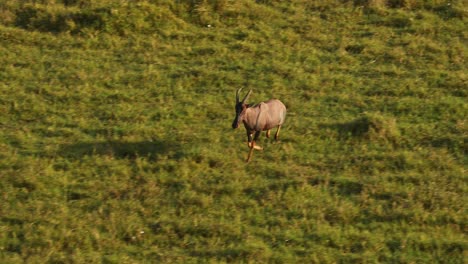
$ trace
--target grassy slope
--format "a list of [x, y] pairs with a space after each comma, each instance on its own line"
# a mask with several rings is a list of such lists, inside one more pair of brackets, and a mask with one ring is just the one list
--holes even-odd
[[[84, 262], [129, 263], [150, 261], [179, 262], [210, 261], [345, 262], [443, 262], [462, 263], [466, 245], [466, 200], [467, 183], [464, 171], [466, 144], [466, 54], [466, 12], [458, 1], [448, 5], [440, 1], [408, 1], [393, 8], [375, 1], [361, 6], [333, 0], [315, 4], [305, 1], [210, 1], [183, 1], [118, 5], [109, 0], [97, 3], [81, 0], [68, 7], [50, 0], [48, 5], [20, 5], [12, 0], [0, 5], [0, 123], [0, 262]], [[253, 88], [252, 102], [274, 97], [283, 99], [289, 111], [279, 144], [262, 138], [263, 152], [255, 152], [252, 163], [244, 164], [247, 153], [244, 130], [232, 131], [234, 92], [239, 87]]]

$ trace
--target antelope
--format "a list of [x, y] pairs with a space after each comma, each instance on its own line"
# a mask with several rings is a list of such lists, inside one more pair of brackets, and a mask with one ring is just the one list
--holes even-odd
[[236, 93], [236, 102], [235, 107], [236, 115], [231, 127], [234, 129], [238, 128], [240, 123], [243, 122], [245, 128], [247, 133], [249, 152], [246, 162], [249, 162], [252, 156], [254, 149], [260, 150], [264, 149], [255, 143], [261, 132], [266, 130], [266, 137], [269, 138], [271, 129], [277, 126], [277, 130], [275, 134], [275, 140], [278, 140], [281, 127], [284, 122], [286, 114], [286, 107], [282, 102], [276, 99], [271, 99], [255, 105], [245, 103], [253, 91], [251, 89], [240, 102], [239, 99], [240, 92], [243, 88], [239, 88]]

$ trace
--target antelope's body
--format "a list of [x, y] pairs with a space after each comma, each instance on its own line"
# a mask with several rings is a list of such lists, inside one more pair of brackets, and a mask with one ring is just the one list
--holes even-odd
[[245, 113], [242, 120], [247, 131], [262, 131], [269, 130], [275, 127], [278, 127], [282, 125], [285, 119], [286, 113], [286, 108], [282, 102], [276, 99], [271, 99], [253, 106], [245, 108]]
[[286, 107], [282, 102], [276, 99], [272, 99], [260, 103], [256, 105], [248, 105], [246, 102], [251, 93], [251, 89], [241, 102], [239, 99], [239, 93], [241, 89], [238, 89], [236, 96], [236, 116], [231, 127], [238, 128], [241, 121], [243, 123], [247, 133], [248, 145], [250, 149], [247, 162], [250, 160], [254, 149], [263, 149], [259, 146], [255, 146], [255, 142], [262, 131], [267, 131], [266, 136], [270, 137], [270, 129], [277, 127], [277, 130], [275, 134], [275, 140], [278, 140], [280, 129], [286, 117]]

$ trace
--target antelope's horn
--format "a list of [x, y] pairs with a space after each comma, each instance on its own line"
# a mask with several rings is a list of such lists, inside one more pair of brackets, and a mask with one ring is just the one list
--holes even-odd
[[242, 89], [243, 88], [239, 88], [236, 92], [236, 103], [239, 103], [239, 96], [240, 92]]
[[252, 89], [249, 90], [249, 91], [242, 101], [242, 103], [245, 103], [249, 97], [252, 92]]

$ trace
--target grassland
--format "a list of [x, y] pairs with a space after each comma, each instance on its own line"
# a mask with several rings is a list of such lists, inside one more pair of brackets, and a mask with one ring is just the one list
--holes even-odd
[[[0, 263], [203, 263], [207, 262], [286, 263], [463, 263], [467, 255], [467, 177], [465, 172], [467, 143], [467, 10], [461, 1], [420, 0], [358, 1], [255, 1], [245, 0], [177, 1], [6, 0], [0, 3]], [[256, 151], [250, 164], [244, 163], [248, 151], [244, 130], [231, 130], [236, 88], [253, 89], [252, 103], [274, 97], [282, 99], [289, 111], [278, 144], [262, 137], [263, 151]]]

